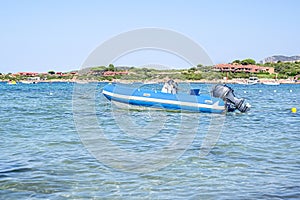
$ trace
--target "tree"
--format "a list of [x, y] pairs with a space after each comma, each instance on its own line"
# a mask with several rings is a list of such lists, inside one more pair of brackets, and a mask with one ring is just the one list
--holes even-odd
[[205, 67], [201, 64], [198, 64], [197, 67], [198, 68], [200, 68]]
[[192, 68], [188, 69], [188, 72], [191, 72], [189, 73], [197, 71], [197, 68], [195, 67], [190, 67]]
[[55, 71], [51, 70], [52, 71], [48, 71], [48, 74], [53, 75], [55, 74]]
[[252, 59], [248, 58], [249, 59], [245, 59], [241, 61], [241, 64], [244, 65], [255, 65], [256, 63], [256, 61]]
[[240, 64], [242, 62], [239, 60], [235, 60], [231, 63], [233, 64], [234, 63]]
[[115, 68], [113, 64], [109, 64], [108, 69], [108, 71], [115, 71]]

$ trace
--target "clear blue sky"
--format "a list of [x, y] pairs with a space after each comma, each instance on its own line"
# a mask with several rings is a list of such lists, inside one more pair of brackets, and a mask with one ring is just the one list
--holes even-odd
[[165, 28], [177, 31], [191, 38], [203, 47], [215, 63], [229, 62], [235, 59], [253, 58], [258, 61], [273, 54], [300, 55], [300, 28], [299, 24], [300, 14], [300, 1], [294, 0], [212, 0], [202, 1], [198, 0], [192, 1], [174, 0], [128, 1], [72, 0], [0, 0], [0, 72], [36, 71], [41, 72], [50, 70], [61, 71], [66, 71], [79, 68], [92, 50], [106, 40], [117, 34], [134, 29], [146, 27], [154, 27]]

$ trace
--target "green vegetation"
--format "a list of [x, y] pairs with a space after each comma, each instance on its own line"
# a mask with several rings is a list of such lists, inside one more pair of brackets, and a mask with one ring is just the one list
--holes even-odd
[[300, 75], [300, 62], [282, 62], [278, 61], [277, 63], [265, 63], [264, 66], [273, 67], [274, 67], [275, 72], [279, 74], [279, 75], [283, 75], [287, 77], [289, 76], [293, 76]]
[[102, 70], [106, 71], [108, 69], [104, 66], [100, 66], [96, 67], [90, 68], [91, 71], [104, 71]]
[[[157, 69], [147, 68], [125, 67], [116, 67], [112, 64], [105, 66], [98, 66], [90, 68], [80, 75], [71, 72], [59, 74], [52, 70], [38, 75], [41, 80], [52, 80], [56, 79], [67, 80], [73, 79], [82, 80], [111, 81], [117, 79], [139, 81], [149, 81], [154, 80], [158, 81], [166, 79], [189, 80], [218, 80], [227, 77], [228, 79], [239, 78], [243, 78], [247, 79], [251, 76], [256, 76], [259, 78], [280, 79], [293, 78], [298, 75], [300, 80], [300, 62], [282, 62], [272, 63], [258, 64], [252, 59], [248, 58], [243, 60], [234, 60], [232, 64], [250, 65], [254, 64], [267, 67], [273, 67], [276, 74], [271, 74], [264, 72], [256, 73], [254, 74], [242, 72], [221, 72], [217, 71], [211, 66], [204, 66], [200, 64], [194, 67], [187, 69]], [[11, 73], [5, 74], [0, 73], [0, 79], [5, 80], [15, 80], [17, 81], [30, 79], [31, 77]], [[106, 74], [105, 76], [104, 72], [113, 72], [116, 74]], [[118, 72], [124, 72], [125, 70], [128, 74], [118, 74]]]
[[[266, 67], [273, 67], [278, 79], [285, 79], [290, 77], [294, 77], [298, 75], [300, 75], [300, 62], [283, 62], [279, 61], [276, 63], [270, 63], [260, 64], [255, 62], [255, 60], [251, 59], [246, 59], [241, 61], [239, 60], [235, 60], [231, 63], [234, 64], [234, 63], [239, 64], [246, 65], [253, 64]], [[252, 75], [244, 73], [235, 73], [233, 74], [229, 74], [229, 78], [246, 78]], [[276, 75], [267, 73], [258, 73], [254, 75], [258, 77], [259, 78], [272, 78], [272, 79], [276, 78]]]
[[252, 59], [248, 58], [241, 61], [239, 60], [235, 60], [231, 63], [234, 64], [237, 63], [235, 64], [249, 65], [255, 65], [256, 63], [256, 61]]
[[256, 61], [252, 59], [249, 58], [247, 59], [242, 60], [240, 64], [245, 65], [255, 65], [256, 63]]
[[55, 74], [55, 71], [51, 70], [52, 71], [48, 71], [48, 74], [53, 75]]
[[39, 74], [36, 76], [30, 76], [15, 74], [10, 73], [6, 74], [0, 74], [0, 80], [4, 81], [7, 80], [13, 80], [17, 81], [28, 80], [69, 80], [73, 79], [76, 75], [68, 73], [65, 73], [61, 75], [55, 74], [54, 70], [53, 72], [52, 70], [51, 73], [43, 73]]
[[114, 64], [109, 64], [109, 66], [108, 67], [102, 66], [98, 66], [90, 68], [90, 71], [95, 72], [99, 72], [110, 71], [114, 72], [121, 71], [129, 69], [129, 67], [123, 67], [119, 68], [118, 66], [118, 68], [113, 65]]

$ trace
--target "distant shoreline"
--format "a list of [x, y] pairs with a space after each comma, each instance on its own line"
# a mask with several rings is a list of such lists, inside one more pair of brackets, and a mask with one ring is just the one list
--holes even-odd
[[[33, 81], [31, 82], [40, 83], [52, 83], [56, 82], [67, 83], [67, 82], [72, 83], [93, 83], [110, 82], [112, 83], [117, 82], [126, 84], [139, 83], [143, 83], [147, 84], [154, 83], [152, 84], [159, 83], [166, 81], [167, 80], [129, 80], [115, 79], [111, 81], [105, 80], [101, 81], [97, 80], [84, 80], [64, 79], [52, 79], [50, 80], [45, 80]], [[206, 79], [200, 80], [173, 80], [179, 83], [199, 83], [216, 84], [220, 83], [225, 84], [246, 84], [248, 79], [238, 78], [240, 79], [235, 79], [227, 80], [223, 79], [211, 80], [204, 80]], [[300, 84], [300, 82], [296, 82], [292, 80], [288, 79], [279, 79], [275, 82], [277, 82], [281, 84]], [[274, 79], [260, 79], [260, 83], [267, 83], [274, 82]], [[0, 82], [9, 82], [9, 80], [0, 80]], [[21, 82], [22, 84], [22, 80], [16, 83]]]

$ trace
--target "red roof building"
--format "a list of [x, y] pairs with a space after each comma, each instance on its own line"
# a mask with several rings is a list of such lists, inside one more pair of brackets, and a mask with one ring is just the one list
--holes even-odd
[[36, 72], [18, 72], [17, 75], [24, 76], [33, 76], [31, 77], [35, 76], [38, 76], [40, 74]]
[[274, 68], [272, 67], [266, 67], [254, 65], [249, 65], [231, 64], [218, 64], [213, 67], [216, 70], [223, 72], [237, 72], [254, 73], [258, 73], [263, 72], [273, 74], [274, 72]]
[[121, 75], [127, 75], [128, 73], [128, 71], [121, 71], [117, 72], [109, 71], [105, 71], [101, 74], [104, 76], [108, 76]]

